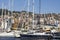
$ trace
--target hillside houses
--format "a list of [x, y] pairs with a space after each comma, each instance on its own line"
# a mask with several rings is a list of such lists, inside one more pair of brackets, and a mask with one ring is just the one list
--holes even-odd
[[[16, 29], [17, 27], [20, 28], [27, 29], [27, 30], [32, 28], [33, 26], [33, 22], [36, 29], [37, 26], [40, 27], [40, 25], [52, 25], [60, 24], [60, 14], [53, 13], [41, 14], [36, 14], [35, 12], [34, 17], [34, 21], [33, 18], [33, 12], [22, 11], [18, 12], [20, 11], [13, 11], [13, 12], [9, 11], [5, 10], [7, 14], [6, 14], [5, 13], [4, 11], [4, 17], [6, 15], [6, 16], [7, 18], [8, 16], [7, 17], [8, 11], [9, 12], [11, 12], [8, 14], [10, 14], [9, 18], [10, 16], [14, 21], [12, 28], [12, 29]], [[0, 15], [2, 17], [2, 12], [0, 11], [1, 14]], [[3, 19], [4, 18], [2, 18], [2, 19]], [[59, 26], [60, 26], [60, 25], [59, 25]]]

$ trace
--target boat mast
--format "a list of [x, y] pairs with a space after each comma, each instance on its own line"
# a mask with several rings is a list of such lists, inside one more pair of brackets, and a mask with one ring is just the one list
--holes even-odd
[[[30, 4], [30, 0], [28, 0], [28, 13], [27, 11], [28, 15], [28, 18], [26, 19], [29, 19], [29, 12]], [[28, 23], [28, 27], [29, 29], [29, 25]], [[29, 21], [28, 22], [29, 24]]]
[[[29, 11], [30, 4], [30, 0], [27, 0], [27, 13], [26, 20], [28, 20], [28, 23], [29, 23]], [[28, 29], [29, 31], [29, 24], [28, 25], [28, 27], [25, 26], [24, 23], [23, 22], [22, 26], [23, 28], [23, 25], [24, 25], [26, 30]]]
[[13, 16], [13, 6], [14, 0], [12, 0], [12, 9], [11, 16]]
[[[40, 18], [41, 18], [41, 13], [40, 13], [41, 12], [41, 0], [39, 0], [39, 14], [40, 14]], [[39, 27], [41, 26], [41, 25]], [[41, 23], [40, 24], [41, 24]]]
[[5, 8], [4, 19], [4, 31], [6, 31], [6, 5], [5, 7], [4, 10]]
[[13, 20], [14, 23], [13, 14], [13, 6], [14, 0], [12, 0], [12, 5], [11, 3], [12, 7], [11, 16], [12, 17], [11, 22]]
[[2, 29], [4, 28], [4, 24], [3, 17], [4, 19], [3, 14], [3, 6], [4, 4], [2, 2], [2, 16], [1, 14], [2, 18]]
[[7, 21], [7, 32], [11, 31], [10, 30], [10, 21], [9, 23], [10, 19], [10, 0], [9, 0], [8, 5], [8, 10], [9, 8], [8, 12]]
[[6, 16], [6, 5], [5, 7], [5, 18]]
[[33, 1], [33, 29], [34, 27], [34, 0]]
[[28, 0], [28, 9], [27, 7], [28, 11], [27, 12], [29, 16], [29, 12], [30, 0]]
[[[8, 7], [9, 10], [10, 11], [10, 0], [9, 0], [8, 5], [9, 9]], [[8, 17], [10, 14], [10, 13], [9, 11], [8, 13]]]
[[3, 6], [4, 4], [2, 2], [2, 19], [3, 17]]

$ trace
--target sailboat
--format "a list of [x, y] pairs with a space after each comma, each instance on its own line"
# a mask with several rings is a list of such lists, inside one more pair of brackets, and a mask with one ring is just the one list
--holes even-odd
[[[12, 23], [11, 16], [10, 18], [9, 13], [8, 11], [8, 16], [6, 16], [6, 12], [5, 10], [5, 15], [3, 15], [3, 7], [4, 5], [2, 3], [2, 23], [1, 28], [2, 26], [3, 33], [0, 33], [0, 37], [20, 37], [20, 35], [15, 33], [14, 31], [11, 31]], [[10, 6], [10, 0], [9, 1], [9, 8]], [[6, 10], [6, 7], [5, 8]], [[4, 16], [5, 16], [5, 17], [4, 18]]]
[[[52, 35], [50, 34], [46, 34], [46, 32], [42, 32], [35, 30], [33, 30], [34, 26], [34, 0], [33, 1], [33, 21], [32, 30], [28, 30], [30, 31], [25, 34], [24, 33], [19, 35], [22, 37], [48, 37], [48, 36], [52, 37]], [[29, 0], [28, 0], [28, 4], [29, 2]], [[29, 7], [29, 6], [28, 5], [28, 7]]]

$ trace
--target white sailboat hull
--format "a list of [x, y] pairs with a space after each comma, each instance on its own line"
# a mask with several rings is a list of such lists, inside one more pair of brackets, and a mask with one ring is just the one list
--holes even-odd
[[4, 32], [2, 33], [0, 33], [0, 37], [20, 37], [20, 35], [18, 34], [13, 33], [15, 32], [8, 32], [10, 33]]

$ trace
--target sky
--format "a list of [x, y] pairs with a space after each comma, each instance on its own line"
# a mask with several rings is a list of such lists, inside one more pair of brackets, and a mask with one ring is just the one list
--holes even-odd
[[52, 14], [52, 12], [56, 13], [60, 13], [60, 0], [41, 0], [41, 12], [43, 13], [47, 13], [51, 12]]
[[[34, 0], [34, 11], [35, 13], [39, 13], [39, 11], [42, 13], [51, 13], [51, 12], [54, 12], [54, 13], [60, 13], [60, 0], [40, 0], [40, 4], [39, 4], [39, 0]], [[14, 9], [15, 11], [22, 11], [22, 10], [26, 10], [27, 11], [28, 10], [28, 0], [13, 0], [13, 7], [12, 7], [12, 0], [10, 0], [10, 7], [9, 7], [9, 0], [0, 0], [0, 8], [2, 8], [2, 3], [3, 3], [3, 8], [5, 9], [5, 8], [11, 10], [12, 12]], [[32, 7], [33, 3], [32, 0], [30, 0], [29, 4], [30, 2], [29, 11], [31, 11], [32, 12], [33, 11], [33, 6]], [[40, 8], [39, 7], [40, 6]], [[40, 10], [39, 10], [40, 9]]]

